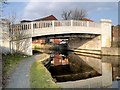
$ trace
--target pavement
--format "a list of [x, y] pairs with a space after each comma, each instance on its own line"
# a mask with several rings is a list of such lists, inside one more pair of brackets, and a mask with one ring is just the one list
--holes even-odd
[[30, 78], [30, 68], [33, 62], [35, 62], [37, 60], [42, 59], [46, 57], [46, 54], [41, 54], [33, 56], [21, 61], [17, 66], [13, 72], [10, 76], [10, 78], [9, 78], [5, 88], [30, 88], [30, 80], [29, 82]]

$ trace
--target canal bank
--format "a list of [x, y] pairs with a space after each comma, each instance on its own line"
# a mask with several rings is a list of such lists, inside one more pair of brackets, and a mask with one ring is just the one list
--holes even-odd
[[107, 88], [112, 86], [112, 68], [110, 68], [110, 64], [106, 63], [103, 63], [102, 66], [102, 76], [99, 76], [91, 78], [85, 79], [75, 81], [61, 82], [63, 83], [58, 82], [57, 84], [63, 88]]
[[[112, 69], [111, 64], [107, 63], [102, 63], [100, 59], [96, 58], [89, 57], [80, 55], [69, 54], [69, 60], [73, 60], [69, 62], [73, 62], [70, 69], [75, 72], [73, 72], [73, 74], [67, 73], [68, 74], [62, 73], [61, 74], [61, 75], [56, 75], [60, 77], [61, 76], [61, 80], [63, 79], [62, 77], [63, 75], [67, 77], [68, 78], [67, 76], [69, 76], [69, 78], [73, 78], [75, 80], [69, 79], [67, 80], [69, 81], [65, 81], [66, 78], [64, 76], [64, 81], [60, 82], [57, 82], [58, 85], [63, 88], [101, 88], [110, 87], [112, 84]], [[101, 75], [99, 74], [98, 76], [96, 72], [96, 75], [97, 76], [92, 76], [91, 74], [91, 70], [97, 71], [97, 72], [103, 74]], [[75, 76], [74, 76], [75, 74], [74, 73], [77, 72], [81, 71], [79, 72], [81, 72], [81, 75], [83, 71], [84, 72], [82, 78], [76, 79], [81, 76], [80, 75], [79, 74], [80, 73], [76, 73], [76, 75], [77, 77], [77, 78]], [[66, 72], [69, 71], [65, 68], [64, 68], [60, 71], [66, 70]], [[89, 71], [89, 75], [87, 77], [87, 74]], [[55, 69], [54, 71], [56, 72]], [[79, 76], [77, 76], [77, 75], [79, 75]], [[64, 65], [65, 67], [65, 64]], [[87, 68], [88, 67], [90, 68]], [[91, 68], [93, 69], [90, 69]], [[89, 77], [90, 76], [92, 77]], [[84, 78], [85, 77], [87, 78]]]
[[29, 82], [30, 78], [30, 68], [34, 61], [35, 62], [37, 60], [42, 60], [46, 58], [47, 57], [48, 59], [48, 54], [38, 54], [40, 55], [35, 55], [25, 60], [24, 60], [19, 63], [14, 71], [11, 75], [5, 88], [30, 88], [30, 80]]
[[[57, 82], [57, 84], [63, 88], [68, 88], [66, 87], [71, 88], [96, 88], [101, 87], [99, 88], [107, 87], [111, 87], [112, 85], [112, 73], [111, 69], [112, 67], [108, 62], [102, 63], [99, 61], [101, 60], [93, 60], [86, 56], [83, 59], [82, 56], [80, 56], [81, 59], [91, 67], [95, 70], [100, 73], [102, 73], [102, 75], [101, 76], [91, 77], [93, 78], [88, 78], [80, 80], [71, 81], [63, 82]], [[31, 65], [34, 61], [38, 60], [37, 63], [41, 63], [40, 62], [45, 60], [45, 59], [49, 58], [49, 56], [45, 54], [46, 55], [41, 54], [44, 56], [39, 55], [35, 55], [37, 56], [31, 58], [31, 59], [29, 59], [25, 62], [21, 63], [23, 64], [22, 66], [20, 65], [22, 67], [21, 70], [18, 66], [19, 70], [20, 71], [15, 71], [14, 77], [10, 78], [10, 84], [8, 88], [12, 88], [10, 87], [17, 88], [29, 88], [30, 86], [30, 82], [28, 80], [30, 79], [29, 70], [31, 66]], [[33, 81], [36, 81], [41, 75], [37, 74], [39, 75], [34, 74], [32, 75], [37, 75], [34, 77], [38, 77]], [[61, 57], [63, 57], [58, 59], [62, 59], [64, 56], [64, 59], [67, 58], [62, 54], [60, 54]], [[65, 60], [63, 60], [62, 64], [67, 64], [67, 62], [65, 62]], [[74, 65], [75, 71], [77, 65], [72, 64], [73, 67]], [[84, 68], [85, 64], [80, 63]], [[68, 57], [71, 58], [75, 59], [74, 56]], [[44, 82], [48, 82], [50, 81], [49, 79], [46, 81]], [[97, 59], [101, 59], [99, 58], [94, 58]], [[40, 68], [39, 66], [36, 68]], [[47, 75], [50, 76], [50, 75], [51, 74]], [[109, 71], [104, 71], [107, 70]], [[48, 70], [47, 72], [49, 73]], [[30, 60], [32, 59], [32, 61]], [[73, 61], [75, 61], [74, 59]], [[100, 62], [101, 64], [99, 64]], [[97, 67], [98, 65], [98, 69]], [[41, 74], [41, 72], [39, 73]], [[97, 64], [94, 64], [95, 63]], [[43, 65], [42, 66], [43, 68]], [[45, 77], [45, 74], [44, 75]], [[21, 84], [22, 83], [24, 84]]]
[[[102, 56], [106, 56], [106, 55], [101, 55], [102, 51], [103, 50], [93, 50], [89, 49], [89, 50], [84, 49], [74, 50], [64, 50], [64, 48], [58, 45], [56, 45], [52, 52], [50, 51], [52, 55], [51, 56], [55, 58], [52, 60], [51, 61], [51, 68], [52, 66], [51, 72], [49, 68], [48, 70], [50, 74], [51, 73], [53, 79], [58, 85], [59, 86], [63, 88], [106, 88], [113, 87], [114, 83], [116, 85], [114, 82], [116, 81], [116, 77], [120, 75], [117, 72], [118, 65], [117, 64], [115, 68], [112, 63], [113, 62], [106, 62], [111, 59], [108, 58], [113, 56], [114, 55], [107, 55], [107, 57], [108, 57], [107, 59], [104, 57]], [[78, 58], [77, 60], [73, 55], [69, 56], [69, 55], [64, 53], [68, 52], [70, 51], [74, 51], [74, 54], [76, 54]], [[93, 77], [91, 73], [88, 72], [93, 72], [91, 70], [90, 68], [92, 68], [94, 70], [99, 73], [98, 75], [97, 74], [94, 76]], [[73, 64], [69, 65], [68, 66], [69, 62], [68, 58], [69, 59], [73, 59], [72, 62]], [[88, 65], [87, 67], [90, 67], [87, 72], [85, 71], [84, 67], [86, 68], [86, 64]], [[49, 60], [45, 60], [44, 64], [45, 63], [47, 64]], [[87, 63], [85, 64], [78, 61], [81, 60], [83, 61], [81, 62]], [[114, 58], [110, 61], [115, 61], [115, 58]], [[74, 73], [77, 71], [83, 71], [81, 72]], [[107, 48], [108, 52], [110, 51], [109, 48]], [[80, 74], [83, 77], [79, 78]], [[59, 51], [57, 52], [53, 52], [55, 51], [54, 50]], [[119, 55], [115, 54], [115, 57]], [[75, 61], [78, 63], [74, 63]], [[70, 72], [74, 72], [73, 74]], [[67, 77], [68, 79], [65, 78]], [[104, 50], [106, 50], [105, 48]], [[116, 48], [115, 50], [117, 50]], [[46, 64], [45, 66], [47, 66]], [[111, 51], [112, 53], [112, 50]], [[71, 66], [73, 67], [70, 67]], [[78, 67], [79, 66], [81, 67]], [[82, 68], [84, 69], [81, 69]]]
[[[100, 58], [96, 58], [84, 56], [80, 55], [75, 58], [76, 54], [75, 56], [73, 55], [68, 56], [69, 59], [72, 59], [73, 64], [69, 65], [73, 67], [69, 68], [68, 66], [69, 69], [66, 68], [69, 62], [65, 59], [66, 57], [65, 55], [53, 52], [55, 53], [53, 61], [51, 61], [52, 65], [52, 68], [54, 65], [54, 70], [51, 70], [54, 72], [50, 72], [52, 71], [48, 69], [54, 79], [58, 85], [59, 86], [62, 88], [102, 88], [111, 87], [112, 85], [112, 67], [110, 63], [102, 63]], [[91, 71], [90, 67], [91, 68], [96, 71], [102, 74], [103, 75], [98, 75], [93, 77], [88, 77], [90, 76], [91, 76], [89, 72], [89, 75], [87, 75], [87, 74], [84, 67], [86, 67], [87, 64], [87, 67], [89, 67], [89, 69], [86, 69], [90, 72]], [[70, 77], [69, 77], [68, 81], [65, 81], [66, 80], [68, 79], [65, 79], [68, 76], [80, 75], [79, 74], [75, 73], [80, 71], [82, 70], [81, 74], [83, 71], [84, 73], [83, 77], [84, 76], [89, 76], [86, 78], [81, 78], [80, 80], [80, 78], [75, 80], [75, 79], [75, 77], [73, 77], [72, 76], [70, 80]], [[59, 81], [60, 79], [55, 79], [57, 78], [60, 77], [63, 82]], [[70, 69], [72, 70], [73, 74], [69, 73], [72, 72], [70, 70]], [[64, 66], [62, 66], [60, 70], [60, 67], [62, 65]], [[64, 77], [64, 81], [63, 80], [62, 76], [63, 77]], [[72, 78], [73, 78], [74, 80], [72, 80]], [[82, 63], [81, 61], [82, 59]], [[75, 63], [76, 61], [76, 65]], [[86, 64], [84, 64], [85, 62]], [[80, 64], [80, 68], [79, 66]], [[82, 68], [81, 66], [82, 64]], [[69, 71], [71, 72], [67, 72]], [[59, 68], [56, 68], [57, 67]]]
[[101, 50], [97, 50], [85, 49], [72, 49], [68, 50], [71, 51], [75, 52], [79, 54], [79, 53], [83, 55], [92, 56], [104, 55], [113, 56], [120, 56], [120, 48], [118, 47], [102, 47]]
[[111, 48], [107, 47], [102, 47], [101, 52], [102, 50], [102, 55], [117, 56], [120, 56], [120, 47], [109, 47]]
[[33, 63], [30, 70], [30, 80], [31, 86], [30, 84], [31, 88], [60, 88], [53, 80], [53, 79], [50, 73], [49, 72], [44, 66], [41, 62], [42, 61], [37, 61]]
[[[119, 70], [119, 64], [117, 64], [117, 62], [119, 59], [119, 55], [113, 53], [113, 52], [117, 52], [119, 51], [115, 48], [114, 47], [115, 51], [112, 51], [113, 46], [111, 49], [107, 48], [108, 52], [111, 50], [111, 52], [115, 55], [101, 55], [102, 51], [103, 50], [88, 50], [84, 49], [74, 50], [69, 50], [67, 51], [63, 49], [64, 50], [62, 50], [58, 48], [58, 52], [51, 51], [54, 55], [51, 56], [55, 56], [54, 60], [51, 62], [53, 67], [54, 67], [53, 63], [55, 64], [55, 68], [52, 68], [55, 70], [51, 70], [54, 72], [49, 71], [51, 74], [53, 78], [60, 78], [58, 77], [62, 78], [58, 80], [54, 79], [55, 81], [60, 87], [65, 88], [108, 88], [112, 87], [112, 89], [114, 84], [114, 86], [116, 85], [115, 83], [117, 79], [116, 78], [120, 76], [120, 74], [116, 72], [120, 71]], [[77, 61], [77, 63], [76, 65], [75, 63], [70, 66], [74, 67], [74, 68], [75, 72], [77, 69], [78, 71], [82, 69], [81, 68], [75, 69], [78, 65], [85, 67], [86, 67], [86, 65], [82, 63], [80, 65], [78, 61], [79, 61], [78, 59], [76, 60], [77, 59], [73, 56], [74, 55], [70, 56], [67, 54], [64, 53], [71, 51], [75, 53], [74, 54], [78, 55], [77, 57], [93, 69], [103, 75], [97, 76], [97, 75], [93, 77], [84, 78], [80, 78], [75, 80], [75, 79], [74, 75], [78, 77], [79, 73], [77, 74], [73, 74], [67, 72], [71, 72], [69, 66], [69, 65], [65, 65], [69, 63], [67, 59], [65, 58], [72, 59], [74, 59], [71, 61]], [[67, 76], [71, 76], [68, 78], [72, 77], [69, 80], [65, 81]], [[112, 61], [116, 61], [116, 65], [115, 67], [113, 63], [112, 65]], [[91, 76], [89, 72], [89, 75], [88, 75], [84, 73], [84, 76]], [[112, 59], [109, 58], [113, 57], [112, 58]], [[63, 66], [61, 65], [62, 63], [63, 65]], [[67, 68], [67, 69], [64, 68], [68, 67]], [[86, 71], [84, 70], [83, 70], [84, 72]], [[62, 74], [60, 73], [61, 71], [62, 73]], [[90, 72], [89, 69], [88, 71]], [[106, 50], [105, 48], [104, 50]], [[61, 66], [61, 70], [60, 68]], [[56, 71], [55, 69], [56, 67]], [[64, 77], [64, 81], [63, 79]], [[66, 56], [67, 55], [69, 56]], [[108, 57], [105, 57], [106, 56]], [[58, 73], [55, 73], [56, 72]], [[60, 75], [57, 75], [58, 74]], [[65, 75], [66, 74], [68, 75]], [[73, 80], [72, 78], [73, 77]]]

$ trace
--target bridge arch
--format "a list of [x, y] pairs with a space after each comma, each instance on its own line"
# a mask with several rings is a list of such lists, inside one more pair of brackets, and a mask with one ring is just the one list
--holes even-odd
[[52, 21], [35, 21], [27, 23], [26, 22], [21, 24], [22, 28], [23, 31], [27, 34], [29, 34], [29, 39], [28, 41], [29, 45], [28, 49], [26, 53], [32, 55], [32, 37], [36, 37], [41, 36], [39, 37], [46, 36], [52, 36], [56, 35], [57, 36], [64, 35], [75, 34], [79, 34], [79, 36], [83, 34], [85, 35], [89, 34], [90, 35], [100, 35], [101, 39], [101, 47], [111, 47], [111, 22], [113, 21], [105, 19], [100, 19], [102, 20], [98, 23], [86, 21], [74, 20], [56, 21], [58, 20]]

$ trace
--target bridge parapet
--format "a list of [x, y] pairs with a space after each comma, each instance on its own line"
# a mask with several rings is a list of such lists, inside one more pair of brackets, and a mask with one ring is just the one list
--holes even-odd
[[22, 28], [20, 29], [25, 30], [30, 29], [34, 28], [32, 29], [44, 28], [57, 27], [68, 26], [66, 27], [71, 26], [69, 27], [73, 26], [71, 27], [75, 26], [88, 27], [102, 28], [101, 27], [101, 23], [92, 22], [88, 21], [74, 20], [64, 20], [56, 21], [58, 20], [55, 20], [51, 21], [39, 21], [27, 23], [22, 23], [21, 26]]

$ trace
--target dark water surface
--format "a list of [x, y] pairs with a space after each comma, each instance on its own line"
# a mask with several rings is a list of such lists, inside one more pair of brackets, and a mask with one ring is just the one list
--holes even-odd
[[[103, 72], [103, 65], [101, 64], [106, 63], [111, 65], [109, 67], [105, 66], [104, 64], [104, 67], [108, 67], [106, 68], [113, 70], [112, 71], [107, 73], [109, 78], [107, 79], [111, 79], [112, 83], [112, 86], [109, 87], [114, 88], [120, 88], [120, 80], [119, 82], [120, 76], [120, 57], [118, 56], [106, 56], [96, 55], [98, 56], [90, 55], [88, 56], [80, 54], [80, 53], [71, 52], [66, 50], [55, 50], [53, 51], [47, 51], [49, 52], [51, 56], [51, 57], [50, 61], [51, 59], [50, 65], [48, 69], [52, 76], [55, 80], [57, 82], [61, 82], [72, 81], [81, 80], [85, 79], [83, 80], [90, 78], [102, 76]], [[106, 77], [105, 79], [107, 80]]]
[[73, 81], [78, 80], [89, 78], [101, 75], [101, 73], [97, 72], [94, 68], [89, 65], [81, 58], [77, 55], [71, 52], [67, 52], [63, 51], [65, 52], [54, 52], [53, 56], [49, 70], [53, 77], [54, 78], [55, 78], [57, 82]]

